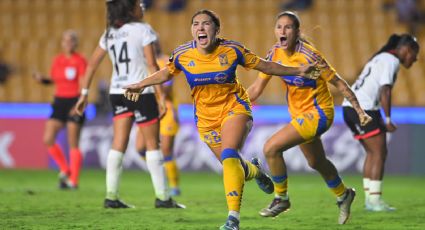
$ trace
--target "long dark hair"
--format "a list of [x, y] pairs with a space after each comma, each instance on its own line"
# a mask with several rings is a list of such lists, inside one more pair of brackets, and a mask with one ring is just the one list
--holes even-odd
[[[293, 22], [295, 29], [299, 30], [301, 25], [301, 21], [299, 17], [295, 12], [289, 11], [282, 11], [284, 12], [280, 12], [276, 17], [276, 21], [280, 19], [280, 18], [285, 16], [290, 18]], [[299, 40], [308, 44], [312, 45], [312, 44], [305, 36], [305, 35], [300, 33], [299, 37], [298, 38]]]
[[138, 21], [138, 18], [135, 17], [132, 12], [134, 11], [134, 7], [136, 6], [136, 1], [139, 1], [137, 0], [106, 0], [107, 14], [107, 27], [118, 28], [125, 24], [126, 23], [134, 21]]
[[408, 46], [414, 50], [414, 51], [418, 52], [420, 48], [419, 43], [418, 43], [416, 38], [413, 36], [409, 34], [402, 34], [400, 35], [396, 34], [392, 34], [389, 38], [386, 44], [372, 56], [372, 58], [379, 54], [383, 52], [390, 52], [395, 50], [401, 47], [402, 46]]

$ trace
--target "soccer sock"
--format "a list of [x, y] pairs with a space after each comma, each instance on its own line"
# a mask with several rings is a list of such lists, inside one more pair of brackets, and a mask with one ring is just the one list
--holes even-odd
[[236, 211], [229, 211], [228, 214], [228, 216], [233, 216], [234, 217], [238, 220], [240, 220], [240, 213]]
[[57, 143], [50, 147], [48, 147], [48, 151], [50, 155], [54, 160], [59, 167], [61, 173], [65, 174], [63, 175], [68, 175], [69, 173], [69, 168], [64, 154], [59, 145]]
[[146, 162], [148, 170], [149, 170], [154, 189], [156, 197], [159, 199], [164, 201], [169, 199], [170, 197], [168, 193], [167, 179], [166, 178], [163, 162], [163, 155], [161, 151], [159, 150], [148, 150], [150, 151], [146, 151]]
[[381, 193], [382, 181], [376, 180], [370, 180], [369, 185], [369, 199], [370, 203], [375, 204], [379, 203], [379, 201], [381, 197]]
[[176, 162], [173, 158], [173, 156], [169, 156], [164, 158], [164, 165], [168, 181], [170, 187], [174, 188], [178, 188], [179, 180], [179, 171]]
[[327, 185], [330, 189], [337, 197], [338, 202], [339, 201], [342, 201], [345, 197], [345, 195], [346, 187], [341, 178], [337, 175], [335, 179], [326, 181]]
[[368, 178], [363, 178], [363, 186], [365, 194], [365, 199], [367, 203], [369, 199], [369, 193], [370, 183], [370, 179]]
[[246, 160], [242, 159], [241, 158], [241, 163], [243, 167], [245, 175], [245, 181], [248, 181], [254, 178], [258, 177], [260, 172], [258, 168], [250, 162]]
[[110, 149], [107, 157], [106, 174], [106, 189], [107, 191], [106, 198], [112, 200], [117, 200], [118, 198], [118, 190], [122, 168], [122, 162], [124, 155], [124, 153], [111, 149]]
[[271, 178], [273, 182], [274, 185], [275, 197], [279, 197], [285, 200], [289, 199], [287, 192], [288, 187], [287, 184], [288, 181], [287, 174], [283, 174], [285, 175], [276, 176], [272, 176]]
[[234, 211], [239, 212], [240, 210], [241, 201], [245, 179], [245, 173], [241, 163], [241, 159], [237, 151], [233, 149], [228, 148], [223, 150], [221, 154], [221, 158], [223, 167], [223, 176], [224, 188], [226, 196], [226, 199], [229, 211]]
[[70, 180], [73, 185], [78, 185], [79, 179], [79, 174], [83, 160], [82, 154], [78, 148], [75, 148], [70, 150], [70, 172]]

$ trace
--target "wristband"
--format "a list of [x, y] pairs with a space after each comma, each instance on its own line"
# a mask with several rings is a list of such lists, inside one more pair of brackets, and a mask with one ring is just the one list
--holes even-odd
[[88, 89], [86, 88], [82, 88], [81, 91], [81, 95], [86, 96], [88, 95]]
[[387, 115], [385, 122], [386, 120], [386, 124], [390, 124], [391, 122], [391, 118], [388, 116]]

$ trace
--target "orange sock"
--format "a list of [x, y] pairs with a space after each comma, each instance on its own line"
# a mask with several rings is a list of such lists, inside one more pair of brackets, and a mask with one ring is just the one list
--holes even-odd
[[70, 150], [70, 165], [71, 171], [70, 176], [70, 180], [73, 185], [78, 185], [79, 178], [79, 174], [83, 160], [82, 155], [79, 149], [77, 148], [75, 148]]
[[69, 168], [64, 154], [59, 145], [57, 143], [50, 147], [48, 147], [48, 151], [50, 155], [54, 160], [59, 167], [61, 172], [62, 173], [67, 175], [69, 172]]

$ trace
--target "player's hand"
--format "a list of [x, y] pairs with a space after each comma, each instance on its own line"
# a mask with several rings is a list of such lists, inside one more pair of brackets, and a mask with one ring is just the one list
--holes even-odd
[[139, 99], [140, 95], [143, 91], [145, 87], [141, 86], [140, 87], [140, 83], [134, 83], [136, 84], [131, 84], [123, 87], [125, 90], [124, 96], [129, 100], [136, 102]]
[[391, 122], [387, 123], [386, 123], [385, 127], [386, 125], [386, 130], [389, 132], [394, 132], [397, 128], [397, 126]]
[[299, 75], [310, 79], [315, 79], [319, 78], [321, 74], [321, 69], [320, 71], [319, 64], [316, 62], [314, 62], [314, 63], [306, 65], [300, 67], [301, 74]]
[[368, 123], [372, 121], [372, 119], [367, 113], [363, 112], [359, 114], [360, 125], [363, 126], [367, 125]]
[[78, 115], [82, 116], [86, 107], [88, 102], [88, 98], [87, 95], [80, 95], [79, 99], [75, 106], [74, 110]]
[[33, 79], [34, 79], [39, 82], [41, 82], [43, 78], [41, 73], [36, 71], [32, 73], [32, 75]]
[[167, 111], [167, 108], [165, 99], [161, 99], [158, 104], [159, 114], [159, 119], [162, 119], [165, 115]]

